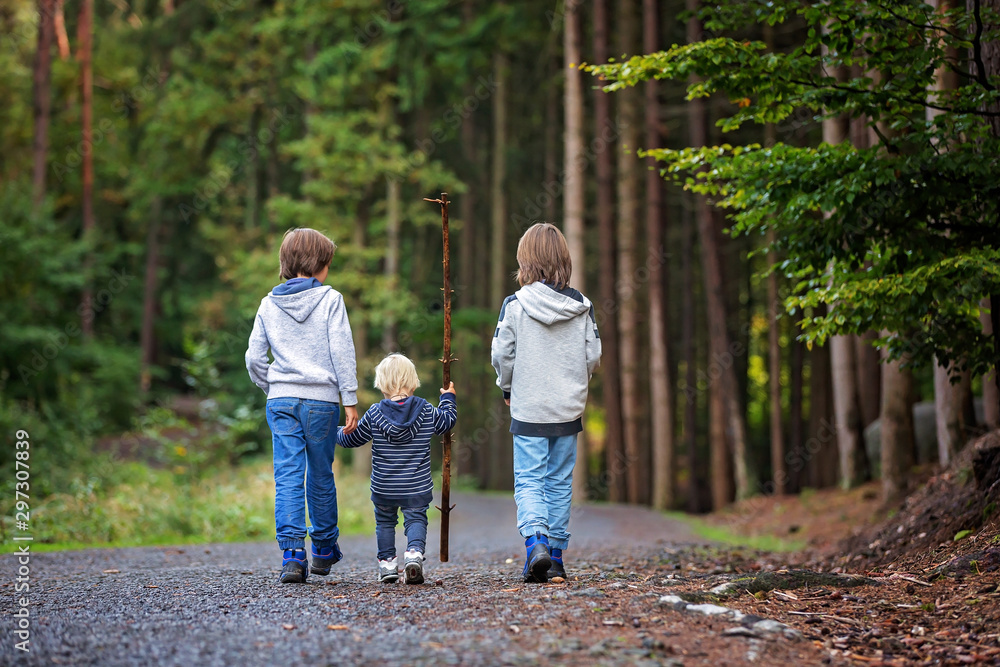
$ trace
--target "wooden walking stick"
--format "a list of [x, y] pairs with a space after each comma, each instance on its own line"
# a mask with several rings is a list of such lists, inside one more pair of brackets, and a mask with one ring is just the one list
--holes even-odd
[[[447, 389], [451, 382], [450, 367], [453, 360], [451, 353], [451, 301], [452, 291], [450, 281], [450, 260], [448, 202], [447, 193], [442, 192], [439, 199], [423, 199], [440, 205], [442, 217], [443, 251], [443, 300], [444, 320], [443, 355], [440, 360], [443, 365], [443, 388]], [[454, 507], [450, 502], [451, 452], [452, 434], [450, 430], [442, 436], [442, 489], [441, 506], [437, 508], [442, 512], [440, 535], [440, 562], [447, 562], [449, 558], [448, 548], [449, 538], [449, 520], [450, 512]]]

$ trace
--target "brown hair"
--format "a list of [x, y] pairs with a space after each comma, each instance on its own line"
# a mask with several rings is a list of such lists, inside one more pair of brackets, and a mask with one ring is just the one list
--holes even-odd
[[324, 268], [328, 267], [336, 249], [336, 245], [325, 235], [315, 230], [307, 228], [292, 228], [285, 233], [279, 252], [280, 275], [283, 280], [290, 280], [300, 275], [314, 276], [322, 272]]
[[550, 223], [541, 222], [533, 225], [525, 232], [519, 241], [516, 256], [519, 268], [515, 275], [521, 286], [538, 281], [544, 281], [554, 285], [558, 289], [568, 287], [572, 271], [572, 263], [567, 242], [561, 231]]

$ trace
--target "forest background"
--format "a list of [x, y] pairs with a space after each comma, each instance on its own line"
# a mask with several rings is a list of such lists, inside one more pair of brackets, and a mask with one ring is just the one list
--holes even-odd
[[[1000, 424], [995, 380], [998, 250], [996, 162], [1000, 44], [998, 2], [744, 2], [701, 7], [697, 1], [481, 2], [473, 0], [185, 1], [0, 1], [0, 275], [0, 430], [30, 433], [34, 514], [41, 541], [60, 545], [268, 537], [270, 530], [269, 434], [262, 416], [265, 397], [247, 378], [242, 356], [259, 300], [277, 281], [277, 248], [284, 230], [301, 225], [326, 231], [339, 245], [327, 282], [346, 296], [358, 354], [361, 409], [377, 400], [372, 369], [385, 353], [402, 350], [417, 362], [428, 398], [439, 379], [442, 325], [440, 217], [424, 199], [446, 191], [453, 201], [454, 378], [462, 399], [453, 463], [461, 484], [481, 489], [510, 489], [512, 462], [507, 416], [488, 358], [500, 302], [514, 290], [516, 239], [534, 221], [550, 220], [566, 231], [574, 261], [573, 285], [593, 298], [606, 354], [593, 386], [575, 479], [577, 496], [702, 513], [742, 497], [858, 483], [881, 475], [887, 502], [906, 494], [915, 465], [947, 462], [969, 437]], [[365, 450], [338, 452], [343, 524], [359, 529], [368, 523]], [[0, 454], [6, 498], [14, 498], [14, 450]]]

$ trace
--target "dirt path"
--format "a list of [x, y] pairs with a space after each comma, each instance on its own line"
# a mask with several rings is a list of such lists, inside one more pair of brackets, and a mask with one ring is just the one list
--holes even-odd
[[[306, 585], [279, 585], [280, 554], [273, 543], [205, 545], [174, 548], [107, 549], [35, 555], [31, 557], [31, 652], [15, 652], [12, 630], [3, 633], [0, 664], [143, 665], [248, 665], [630, 664], [822, 664], [823, 654], [809, 642], [722, 635], [733, 623], [678, 613], [657, 603], [670, 589], [667, 574], [681, 568], [675, 547], [695, 540], [684, 524], [639, 508], [588, 504], [577, 509], [570, 524], [575, 537], [566, 558], [570, 579], [566, 584], [524, 585], [519, 579], [524, 550], [515, 529], [513, 500], [508, 496], [457, 495], [452, 521], [451, 563], [438, 563], [435, 524], [429, 536], [428, 582], [421, 586], [383, 585], [374, 581], [374, 536], [346, 538], [340, 542], [346, 557], [328, 577], [311, 576]], [[15, 556], [4, 555], [3, 597], [13, 610]]]

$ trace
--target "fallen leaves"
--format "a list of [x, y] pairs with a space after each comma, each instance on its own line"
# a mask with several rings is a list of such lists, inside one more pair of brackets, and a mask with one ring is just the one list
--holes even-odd
[[296, 629], [296, 625], [287, 623], [281, 626], [284, 630], [289, 631]]
[[326, 626], [328, 630], [336, 631], [349, 630], [349, 626], [345, 625], [337, 625], [331, 624]]
[[101, 571], [104, 574], [116, 574], [120, 573], [120, 570], [116, 569], [106, 569]]

